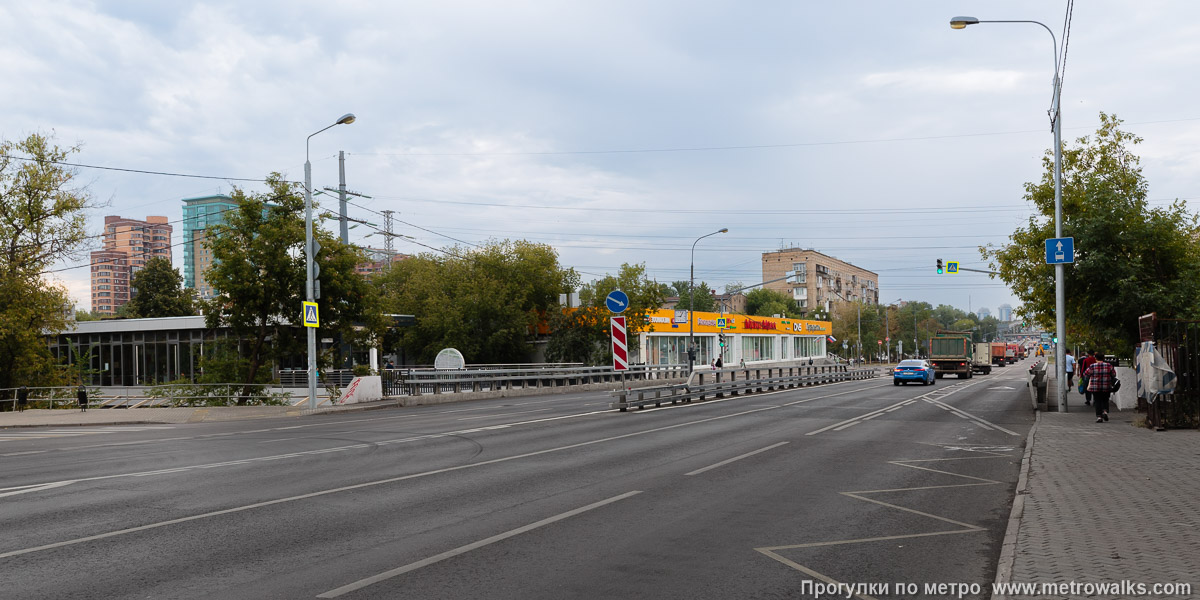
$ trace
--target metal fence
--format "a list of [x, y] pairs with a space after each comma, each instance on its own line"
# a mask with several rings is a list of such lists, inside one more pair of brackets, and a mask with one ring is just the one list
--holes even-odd
[[1178, 379], [1175, 393], [1163, 396], [1150, 405], [1145, 405], [1145, 400], [1139, 400], [1139, 406], [1148, 408], [1148, 417], [1152, 425], [1180, 428], [1191, 428], [1200, 427], [1200, 321], [1158, 319], [1154, 326], [1156, 347], [1174, 371]]
[[[255, 384], [248, 386], [241, 384], [166, 384], [157, 386], [135, 387], [87, 387], [88, 409], [101, 409], [164, 407], [225, 406], [238, 404], [240, 400], [249, 405], [279, 405], [290, 404], [293, 400], [288, 392], [267, 384]], [[27, 409], [80, 409], [77, 397], [78, 387], [32, 387], [28, 389]], [[0, 412], [17, 411], [16, 388], [0, 389]]]
[[641, 409], [649, 405], [660, 406], [664, 403], [688, 402], [781, 389], [873, 378], [879, 376], [879, 370], [874, 368], [862, 368], [852, 369], [844, 365], [830, 366], [809, 366], [733, 368], [705, 372], [700, 370], [692, 374], [687, 383], [619, 390], [610, 393], [616, 400], [609, 406], [623, 412], [632, 407]]
[[631, 365], [627, 371], [616, 371], [611, 367], [542, 367], [506, 369], [474, 369], [452, 370], [419, 369], [387, 370], [381, 371], [384, 396], [415, 396], [431, 394], [448, 394], [468, 392], [485, 392], [503, 390], [553, 388], [604, 383], [624, 383], [638, 381], [677, 379], [686, 377], [688, 365]]

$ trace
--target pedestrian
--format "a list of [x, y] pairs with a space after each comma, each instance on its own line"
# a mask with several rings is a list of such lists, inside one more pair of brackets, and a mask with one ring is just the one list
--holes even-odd
[[1093, 404], [1098, 423], [1108, 421], [1108, 411], [1110, 398], [1116, 378], [1115, 368], [1107, 362], [1097, 360], [1083, 374], [1088, 380], [1087, 390], [1092, 393]]
[[1085, 396], [1085, 405], [1091, 405], [1092, 397], [1092, 393], [1087, 390], [1088, 377], [1085, 374], [1088, 368], [1097, 362], [1097, 351], [1093, 350], [1085, 354], [1078, 364], [1078, 369], [1081, 377], [1080, 390]]
[[28, 390], [27, 386], [22, 386], [18, 389], [17, 396], [17, 408], [18, 412], [22, 412], [26, 409], [28, 402]]
[[720, 356], [716, 357], [715, 366], [718, 370], [723, 368], [723, 358]]
[[1071, 350], [1067, 349], [1065, 352], [1064, 364], [1067, 381], [1067, 388], [1073, 387], [1073, 378], [1076, 362], [1076, 361], [1072, 354]]
[[82, 412], [86, 412], [88, 404], [88, 398], [87, 391], [85, 387], [81, 385], [77, 391], [77, 399]]

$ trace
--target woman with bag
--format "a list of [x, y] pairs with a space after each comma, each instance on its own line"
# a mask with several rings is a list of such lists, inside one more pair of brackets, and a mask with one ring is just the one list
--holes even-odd
[[1088, 379], [1087, 391], [1091, 393], [1098, 423], [1108, 421], [1108, 410], [1111, 393], [1119, 389], [1119, 381], [1116, 377], [1115, 368], [1109, 363], [1099, 360], [1088, 368], [1084, 375]]

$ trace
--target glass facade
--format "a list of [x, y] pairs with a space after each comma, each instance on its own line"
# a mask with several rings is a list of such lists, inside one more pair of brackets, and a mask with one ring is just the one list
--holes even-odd
[[774, 340], [779, 336], [768, 336], [746, 335], [742, 337], [742, 360], [748, 362], [752, 361], [771, 360], [775, 360], [774, 349]]
[[212, 226], [225, 224], [225, 212], [234, 209], [238, 206], [229, 196], [221, 195], [184, 199], [183, 222], [184, 287], [194, 289], [201, 292], [201, 297], [208, 298], [212, 295], [203, 281], [203, 265], [211, 262], [203, 254], [208, 251], [202, 244], [205, 230]]

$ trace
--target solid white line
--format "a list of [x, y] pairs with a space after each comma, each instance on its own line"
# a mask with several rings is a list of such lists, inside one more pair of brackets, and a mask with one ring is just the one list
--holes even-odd
[[863, 421], [855, 420], [835, 428], [834, 431], [840, 431], [860, 423]]
[[499, 414], [489, 415], [480, 415], [455, 419], [459, 421], [467, 420], [491, 418], [511, 416], [514, 415], [541, 412], [552, 410], [552, 408], [544, 408], [540, 409]]
[[954, 413], [974, 421], [981, 426], [985, 427], [989, 426], [1012, 436], [1020, 437], [1020, 434], [988, 421], [957, 408], [943, 403], [935, 399], [924, 399], [928, 402], [939, 406]]
[[775, 448], [789, 443], [785, 441], [757, 450], [738, 456], [719, 462], [714, 464], [685, 474], [687, 476], [699, 474], [731, 463]]
[[258, 442], [258, 443], [263, 444], [268, 443], [272, 443], [284, 441], [294, 440], [300, 438], [282, 438], [278, 439], [268, 440]]
[[907, 402], [902, 402], [894, 405], [875, 410], [868, 414], [852, 418], [805, 434], [808, 435], [814, 435], [831, 430], [838, 431], [858, 422], [862, 419], [875, 414], [882, 414], [889, 409], [902, 407]]
[[4, 457], [14, 456], [18, 456], [25, 455], [43, 453], [48, 451], [45, 450], [38, 451], [27, 451], [10, 453], [4, 454], [0, 454], [0, 456], [6, 456]]
[[469, 552], [483, 547], [598, 508], [640, 494], [642, 491], [632, 491], [579, 508], [515, 529], [400, 567], [379, 574], [320, 594], [317, 598], [334, 598], [380, 582]]

